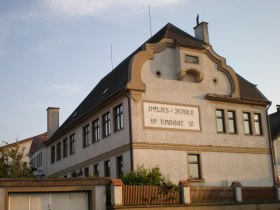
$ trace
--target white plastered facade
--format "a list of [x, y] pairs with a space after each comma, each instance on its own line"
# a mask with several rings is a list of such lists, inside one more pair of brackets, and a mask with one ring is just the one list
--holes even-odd
[[[168, 176], [172, 181], [176, 182], [188, 179], [188, 154], [199, 154], [201, 158], [201, 166], [202, 180], [197, 182], [192, 182], [193, 185], [216, 186], [231, 185], [232, 181], [238, 181], [245, 186], [273, 186], [273, 176], [266, 116], [266, 107], [261, 106], [210, 100], [205, 99], [208, 93], [229, 96], [232, 92], [231, 78], [227, 72], [219, 70], [218, 64], [210, 58], [206, 52], [197, 50], [177, 47], [167, 47], [159, 52], [154, 53], [153, 58], [145, 61], [141, 69], [141, 78], [146, 87], [139, 100], [132, 100], [132, 116], [133, 148], [134, 166], [144, 165], [146, 167], [160, 167], [162, 173]], [[162, 128], [157, 128], [145, 127], [144, 121], [143, 104], [147, 102], [151, 102], [160, 105], [170, 104], [175, 106], [198, 107], [199, 111], [200, 127], [199, 131]], [[234, 111], [236, 115], [237, 134], [221, 133], [217, 133], [216, 116], [216, 109], [229, 110]], [[262, 126], [263, 135], [244, 135], [243, 120], [243, 112], [256, 113], [260, 114]], [[184, 62], [187, 55], [198, 57], [200, 63], [196, 64]]]

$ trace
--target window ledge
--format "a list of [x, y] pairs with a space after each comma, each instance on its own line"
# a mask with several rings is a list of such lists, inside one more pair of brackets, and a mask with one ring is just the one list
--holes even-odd
[[188, 181], [191, 182], [205, 182], [205, 179], [204, 178], [198, 179], [193, 179], [189, 178]]

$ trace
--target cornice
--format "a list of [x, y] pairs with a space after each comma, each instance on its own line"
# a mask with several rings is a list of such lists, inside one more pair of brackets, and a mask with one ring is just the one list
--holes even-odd
[[245, 147], [225, 146], [204, 145], [196, 145], [176, 144], [156, 143], [152, 143], [141, 142], [137, 143], [133, 143], [132, 147], [134, 148], [132, 149], [144, 149], [165, 150], [186, 151], [207, 152], [214, 152], [235, 153], [239, 153], [258, 154], [268, 154], [270, 153], [269, 148], [251, 147]]
[[245, 104], [252, 105], [256, 105], [266, 107], [271, 103], [269, 102], [263, 101], [252, 99], [248, 99], [236, 98], [224, 95], [214, 94], [208, 93], [205, 97], [206, 99], [216, 101], [232, 103]]

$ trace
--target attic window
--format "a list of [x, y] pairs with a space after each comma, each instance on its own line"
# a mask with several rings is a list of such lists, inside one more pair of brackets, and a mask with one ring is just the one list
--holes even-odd
[[197, 56], [186, 55], [185, 58], [185, 62], [190, 63], [198, 64], [199, 62], [199, 60]]
[[102, 93], [102, 95], [105, 95], [108, 90], [108, 88], [106, 88]]

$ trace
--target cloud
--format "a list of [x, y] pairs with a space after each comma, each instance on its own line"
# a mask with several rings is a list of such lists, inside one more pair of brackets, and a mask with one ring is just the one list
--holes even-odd
[[149, 5], [152, 7], [165, 7], [176, 4], [183, 0], [46, 0], [47, 5], [51, 10], [57, 14], [63, 15], [76, 16], [104, 16], [104, 17], [108, 14], [133, 14], [138, 13]]

